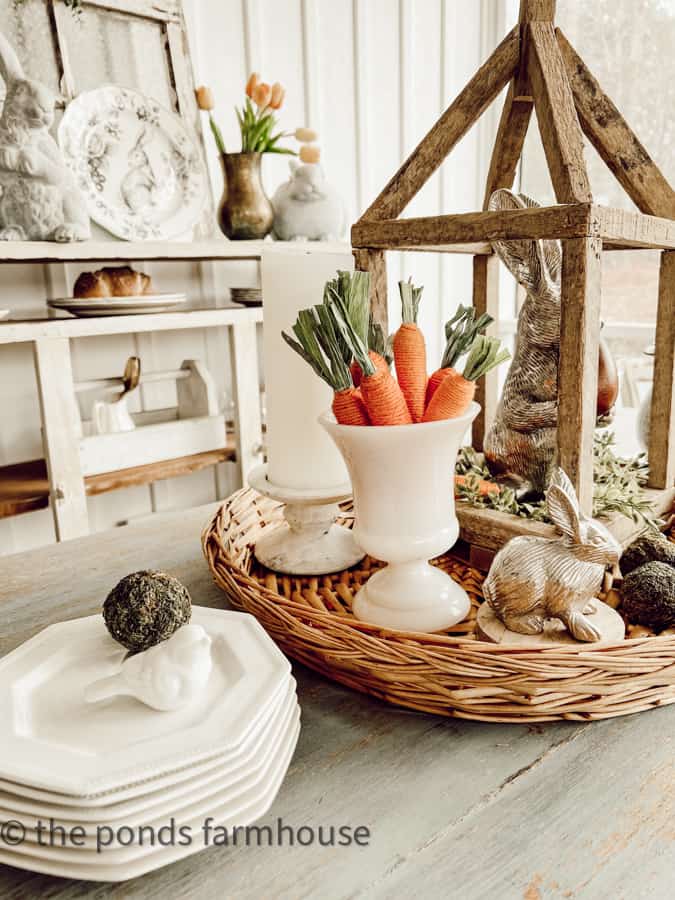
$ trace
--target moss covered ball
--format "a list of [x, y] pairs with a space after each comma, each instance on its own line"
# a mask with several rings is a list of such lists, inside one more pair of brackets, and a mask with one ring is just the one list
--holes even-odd
[[109, 593], [103, 605], [103, 617], [109, 632], [113, 638], [129, 650], [136, 652], [145, 650], [169, 638], [180, 627], [191, 620], [191, 598], [186, 588], [175, 578], [163, 572], [151, 571], [140, 571], [125, 576]]
[[635, 569], [624, 579], [621, 590], [622, 599], [621, 610], [629, 622], [649, 627], [656, 633], [675, 624], [675, 568], [665, 563], [656, 561], [647, 563]]
[[642, 534], [626, 548], [622, 555], [620, 562], [621, 571], [624, 577], [638, 567], [650, 562], [662, 562], [675, 567], [675, 545], [662, 534], [654, 529], [650, 529]]

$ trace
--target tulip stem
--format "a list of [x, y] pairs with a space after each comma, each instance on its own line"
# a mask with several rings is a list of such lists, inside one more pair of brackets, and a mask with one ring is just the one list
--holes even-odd
[[212, 114], [209, 114], [209, 124], [215, 140], [219, 153], [224, 154], [226, 153], [226, 149], [223, 137], [220, 129], [214, 119]]

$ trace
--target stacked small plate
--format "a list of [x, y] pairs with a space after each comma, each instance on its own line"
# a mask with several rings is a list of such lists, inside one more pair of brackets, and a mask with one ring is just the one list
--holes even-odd
[[175, 712], [158, 712], [129, 697], [118, 697], [89, 705], [84, 700], [85, 685], [116, 672], [126, 652], [107, 633], [101, 615], [52, 625], [0, 661], [0, 720], [4, 724], [0, 751], [0, 863], [63, 877], [101, 881], [120, 881], [141, 875], [217, 843], [224, 844], [236, 826], [246, 826], [269, 810], [289, 766], [298, 737], [300, 713], [289, 663], [254, 618], [247, 614], [193, 607], [192, 623], [201, 625], [212, 639], [212, 670], [206, 689], [193, 703]]

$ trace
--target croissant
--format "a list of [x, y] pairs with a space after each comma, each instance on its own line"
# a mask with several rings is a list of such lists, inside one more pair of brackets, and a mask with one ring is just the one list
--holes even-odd
[[137, 296], [153, 293], [152, 279], [146, 274], [139, 272], [128, 266], [121, 266], [117, 267], [108, 267], [92, 272], [81, 273], [74, 284], [74, 297], [79, 298], [97, 298]]

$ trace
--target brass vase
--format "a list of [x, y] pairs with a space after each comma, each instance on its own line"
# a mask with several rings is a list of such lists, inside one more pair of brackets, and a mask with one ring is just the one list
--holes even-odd
[[224, 179], [224, 189], [219, 208], [219, 224], [222, 231], [230, 240], [251, 240], [264, 238], [271, 231], [274, 215], [272, 205], [264, 190], [261, 175], [261, 153], [228, 153], [220, 155]]

